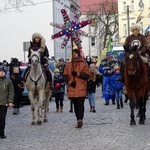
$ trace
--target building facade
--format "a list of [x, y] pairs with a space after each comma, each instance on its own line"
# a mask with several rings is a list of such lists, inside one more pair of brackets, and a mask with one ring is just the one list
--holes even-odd
[[131, 26], [137, 23], [138, 24], [141, 26], [141, 30], [140, 33], [143, 34], [144, 34], [146, 29], [150, 23], [150, 0], [118, 0], [118, 7], [119, 25], [119, 44], [122, 45], [123, 45], [127, 36], [131, 34], [130, 29]]

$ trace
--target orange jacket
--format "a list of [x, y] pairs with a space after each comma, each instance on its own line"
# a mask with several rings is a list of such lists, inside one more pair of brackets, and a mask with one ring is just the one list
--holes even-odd
[[[85, 62], [80, 58], [81, 59], [76, 60], [66, 64], [65, 69], [64, 67], [64, 72], [63, 74], [65, 82], [68, 84], [68, 97], [71, 98], [86, 97], [87, 93], [87, 81], [89, 77], [89, 68], [87, 63]], [[76, 83], [76, 87], [74, 89], [71, 85], [70, 87], [71, 82], [75, 82]], [[77, 76], [74, 77], [71, 72], [73, 71], [76, 71], [77, 72]]]

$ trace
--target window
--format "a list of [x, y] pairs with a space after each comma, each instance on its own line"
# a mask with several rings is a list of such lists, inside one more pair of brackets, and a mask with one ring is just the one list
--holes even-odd
[[123, 2], [123, 12], [126, 12], [126, 2]]
[[91, 37], [91, 46], [95, 46], [95, 37]]
[[131, 0], [131, 11], [134, 11], [134, 0]]
[[125, 24], [123, 24], [123, 36], [127, 36], [127, 25]]

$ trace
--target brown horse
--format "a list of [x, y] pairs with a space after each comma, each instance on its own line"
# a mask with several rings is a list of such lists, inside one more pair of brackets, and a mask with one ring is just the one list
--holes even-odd
[[129, 103], [131, 111], [131, 116], [130, 125], [135, 125], [136, 123], [134, 113], [135, 104], [137, 104], [139, 107], [139, 124], [144, 124], [146, 117], [145, 112], [146, 114], [146, 102], [148, 98], [148, 82], [149, 84], [148, 75], [148, 68], [141, 58], [137, 50], [137, 46], [131, 47], [126, 47], [124, 46], [125, 53], [124, 68], [124, 79], [125, 85], [127, 92], [127, 96], [129, 97], [130, 103]]

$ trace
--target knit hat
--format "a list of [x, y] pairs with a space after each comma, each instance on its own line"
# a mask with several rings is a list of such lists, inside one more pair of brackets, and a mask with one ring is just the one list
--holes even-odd
[[59, 73], [60, 72], [58, 68], [55, 68], [54, 73], [57, 73], [55, 72]]
[[76, 49], [75, 48], [72, 52], [79, 54], [77, 55], [80, 56], [80, 50]]
[[60, 61], [64, 62], [64, 58], [61, 58], [57, 61], [61, 62]]
[[90, 69], [96, 69], [98, 67], [96, 65], [92, 63], [91, 65], [90, 63]]
[[112, 55], [112, 52], [107, 52], [106, 55]]
[[132, 33], [135, 29], [138, 29], [140, 32], [141, 28], [139, 25], [135, 24], [136, 25], [132, 25], [130, 29]]
[[6, 67], [2, 65], [0, 67], [0, 71], [2, 71], [6, 73], [7, 73]]

